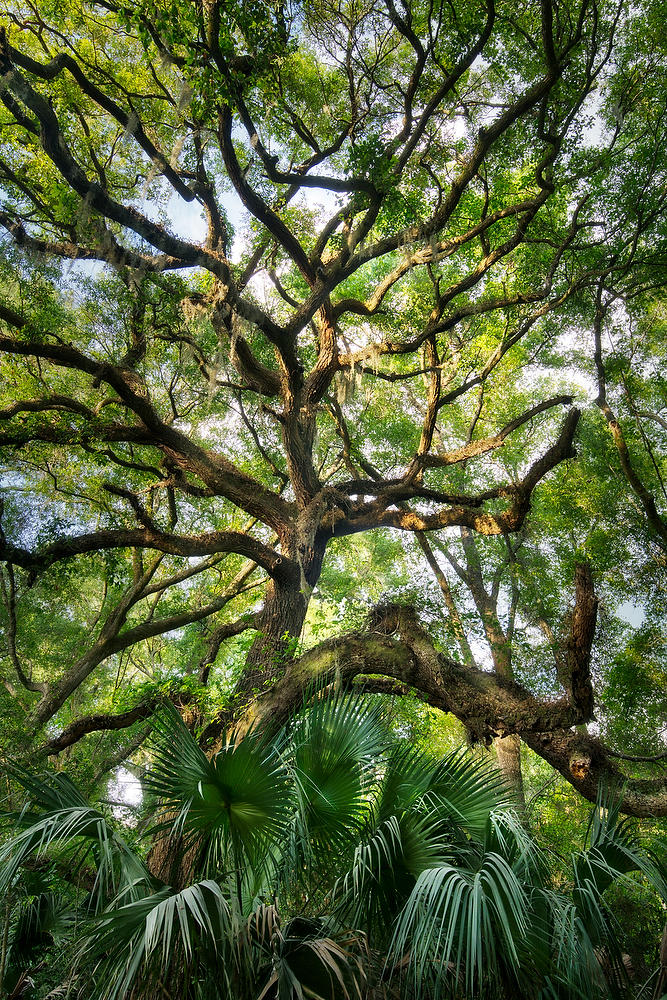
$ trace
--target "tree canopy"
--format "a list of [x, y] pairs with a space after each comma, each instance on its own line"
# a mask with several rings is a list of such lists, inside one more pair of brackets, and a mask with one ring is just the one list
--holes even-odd
[[87, 735], [100, 733], [98, 777], [132, 755], [146, 736], [154, 710], [165, 698], [178, 705], [206, 748], [218, 747], [231, 726], [277, 728], [320, 686], [416, 697], [459, 718], [474, 741], [495, 742], [506, 774], [516, 774], [521, 739], [593, 802], [601, 784], [623, 783], [622, 809], [639, 816], [667, 814], [667, 780], [658, 768], [667, 713], [662, 614], [667, 531], [662, 443], [667, 426], [664, 378], [667, 167], [664, 4], [601, 0], [449, 2], [303, 0], [295, 3], [167, 0], [12, 2], [0, 37], [1, 447], [4, 461], [1, 547], [4, 609], [3, 724], [7, 737], [43, 755], [82, 752]]

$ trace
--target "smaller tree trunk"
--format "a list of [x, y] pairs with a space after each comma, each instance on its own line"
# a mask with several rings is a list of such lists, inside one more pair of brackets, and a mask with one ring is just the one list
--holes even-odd
[[521, 764], [521, 740], [517, 734], [512, 734], [505, 737], [498, 737], [493, 742], [493, 747], [495, 751], [499, 768], [508, 787], [513, 794], [515, 806], [522, 820], [526, 820], [526, 805]]
[[3, 924], [2, 929], [2, 936], [0, 944], [0, 996], [2, 996], [7, 960], [9, 932], [13, 902], [12, 896], [8, 893], [5, 899]]

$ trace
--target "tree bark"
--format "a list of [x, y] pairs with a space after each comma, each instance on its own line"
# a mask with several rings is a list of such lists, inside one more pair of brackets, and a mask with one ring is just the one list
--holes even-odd
[[[667, 816], [667, 778], [639, 779], [624, 776], [600, 741], [575, 728], [590, 718], [585, 711], [593, 702], [587, 697], [577, 704], [568, 694], [556, 701], [541, 701], [514, 681], [480, 670], [473, 670], [439, 653], [411, 607], [388, 605], [374, 610], [364, 630], [326, 641], [290, 662], [277, 682], [250, 703], [238, 723], [239, 732], [256, 725], [276, 729], [303, 703], [304, 693], [335, 683], [348, 689], [378, 676], [400, 682], [392, 687], [393, 694], [414, 689], [428, 705], [456, 715], [482, 741], [518, 736], [588, 799], [595, 802], [601, 783], [618, 790], [622, 812], [636, 816]], [[579, 667], [584, 667], [591, 650], [579, 648]], [[585, 584], [582, 592], [592, 616], [596, 605], [588, 601], [589, 592]], [[215, 742], [216, 727], [214, 723], [206, 733], [210, 744]], [[226, 718], [217, 721], [218, 734], [229, 724]], [[592, 627], [578, 630], [592, 639]]]
[[521, 762], [521, 740], [519, 734], [515, 733], [504, 737], [498, 737], [494, 739], [493, 744], [499, 769], [508, 788], [512, 793], [516, 809], [523, 820], [526, 816], [526, 804]]
[[266, 589], [264, 606], [260, 616], [259, 629], [247, 656], [245, 668], [235, 691], [236, 697], [244, 702], [260, 694], [269, 686], [277, 681], [294, 655], [297, 640], [301, 634], [308, 606], [308, 599], [297, 583], [287, 586], [270, 581]]
[[[481, 562], [476, 542], [469, 529], [461, 527], [461, 535], [466, 562], [466, 569], [464, 577], [474, 601], [492, 658], [494, 670], [499, 677], [512, 681], [514, 676], [509, 638], [503, 629], [499, 619], [497, 594], [493, 588], [489, 594], [484, 582]], [[526, 816], [526, 805], [521, 763], [521, 742], [517, 733], [494, 738], [493, 745], [498, 766], [508, 788], [511, 792], [518, 812], [525, 822]]]
[[315, 535], [319, 522], [320, 504], [316, 509], [299, 518], [297, 530], [284, 537], [283, 550], [297, 570], [285, 579], [270, 579], [267, 584], [264, 606], [259, 617], [259, 630], [248, 654], [244, 671], [235, 691], [237, 705], [244, 705], [278, 681], [295, 655], [307, 612], [312, 591], [319, 579], [325, 552], [325, 544], [315, 545]]

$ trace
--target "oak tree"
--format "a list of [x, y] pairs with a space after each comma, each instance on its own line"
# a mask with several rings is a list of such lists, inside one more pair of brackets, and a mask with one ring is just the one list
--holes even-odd
[[[20, 725], [55, 755], [91, 732], [122, 730], [150, 717], [160, 695], [136, 684], [156, 660], [179, 679], [168, 695], [197, 718], [211, 746], [230, 723], [278, 725], [315, 685], [358, 685], [395, 695], [413, 690], [430, 705], [455, 714], [477, 740], [503, 739], [511, 771], [521, 738], [588, 797], [621, 772], [603, 742], [585, 731], [596, 710], [590, 667], [598, 607], [590, 561], [573, 543], [567, 576], [544, 620], [562, 684], [548, 699], [511, 675], [517, 604], [485, 574], [477, 547], [490, 537], [505, 544], [510, 577], [520, 538], [531, 531], [535, 550], [549, 550], [549, 526], [529, 514], [548, 484], [587, 491], [561, 474], [575, 456], [581, 409], [592, 395], [613, 434], [614, 474], [633, 491], [649, 542], [665, 555], [665, 522], [656, 488], [660, 467], [643, 439], [634, 458], [608, 396], [619, 366], [605, 339], [609, 325], [632, 326], [634, 313], [648, 315], [665, 282], [666, 123], [660, 5], [588, 0], [466, 3], [372, 0], [241, 3], [234, 0], [74, 0], [61, 4], [12, 2], [0, 37], [2, 292], [0, 445], [6, 458], [1, 540], [8, 696], [23, 714]], [[362, 534], [383, 532], [384, 545], [407, 552], [414, 539], [440, 586], [452, 638], [450, 649], [406, 603], [380, 602], [364, 622], [298, 649], [330, 565]], [[496, 670], [476, 660], [436, 549], [461, 538], [464, 563], [450, 562], [470, 590]], [[667, 814], [667, 784], [661, 775], [627, 780], [623, 808], [634, 814]], [[646, 388], [634, 410], [661, 427], [661, 404]], [[109, 710], [111, 694], [123, 690], [123, 711]], [[224, 705], [205, 691], [226, 690]]]

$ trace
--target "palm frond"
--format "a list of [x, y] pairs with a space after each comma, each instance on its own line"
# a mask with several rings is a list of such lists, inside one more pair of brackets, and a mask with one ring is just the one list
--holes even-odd
[[612, 918], [605, 907], [602, 898], [604, 893], [612, 883], [635, 871], [644, 874], [663, 901], [667, 903], [667, 872], [655, 854], [638, 837], [629, 818], [621, 819], [619, 807], [619, 797], [614, 790], [602, 787], [596, 805], [592, 811], [587, 834], [587, 847], [571, 855], [574, 880], [573, 900], [582, 919], [589, 928], [589, 933], [599, 942], [613, 937]]
[[511, 810], [502, 809], [490, 811], [482, 845], [483, 851], [496, 853], [502, 856], [521, 880], [537, 887], [543, 885], [548, 876], [548, 867], [545, 856], [539, 849], [537, 844], [523, 824], [517, 814]]
[[20, 901], [8, 937], [7, 968], [19, 971], [29, 966], [33, 960], [33, 952], [47, 944], [62, 943], [76, 922], [76, 914], [70, 905], [59, 895], [53, 892], [43, 892]]
[[[618, 797], [604, 789], [589, 824], [586, 848], [572, 855], [572, 892], [568, 895], [550, 890], [545, 859], [511, 810], [501, 778], [483, 762], [462, 751], [438, 759], [418, 748], [389, 738], [380, 706], [360, 698], [317, 698], [272, 739], [255, 732], [231, 734], [209, 761], [174, 709], [166, 708], [158, 719], [153, 771], [145, 783], [160, 801], [160, 811], [148, 835], [162, 841], [166, 851], [185, 850], [190, 886], [176, 889], [157, 882], [120, 835], [112, 818], [88, 803], [65, 775], [33, 776], [14, 765], [12, 775], [30, 796], [25, 810], [12, 816], [17, 832], [0, 847], [0, 892], [21, 885], [34, 897], [51, 891], [47, 878], [29, 889], [29, 860], [54, 854], [74, 872], [83, 865], [94, 871], [95, 883], [87, 913], [90, 929], [81, 952], [80, 968], [94, 969], [96, 998], [115, 1000], [168, 983], [185, 1000], [216, 1000], [220, 995], [268, 1000], [362, 1000], [367, 968], [374, 967], [384, 987], [415, 998], [447, 996], [525, 997], [534, 1000], [593, 1000], [616, 996], [623, 979], [614, 924], [603, 897], [613, 880], [641, 871], [667, 902], [665, 867], [640, 841], [631, 822], [619, 818]], [[35, 899], [12, 931], [12, 943], [54, 937], [57, 925], [48, 931], [47, 902]], [[366, 961], [366, 939], [373, 944], [373, 962]], [[382, 975], [380, 954], [389, 955]]]
[[229, 735], [216, 755], [209, 761], [174, 709], [164, 711], [158, 723], [159, 738], [154, 755], [154, 767], [145, 784], [161, 801], [161, 820], [153, 826], [152, 831], [165, 830], [184, 837], [186, 847], [199, 844], [206, 871], [238, 870], [246, 864], [255, 869], [265, 867], [278, 850], [285, 837], [292, 811], [288, 772], [271, 741], [256, 732], [250, 732], [240, 737]]
[[486, 762], [475, 758], [466, 749], [456, 750], [441, 758], [437, 758], [421, 748], [399, 743], [389, 748], [382, 784], [382, 792], [379, 804], [379, 815], [383, 818], [395, 812], [410, 808], [423, 799], [437, 804], [444, 822], [446, 818], [478, 839], [484, 836], [490, 813], [508, 807], [509, 800], [501, 775]]
[[438, 995], [455, 984], [471, 995], [485, 976], [493, 975], [503, 965], [518, 973], [520, 964], [517, 942], [525, 936], [529, 900], [525, 890], [506, 861], [498, 855], [486, 854], [477, 872], [471, 872], [448, 864], [422, 872], [397, 922], [391, 949], [396, 962], [409, 951], [410, 984], [416, 996], [423, 995], [424, 986], [430, 983]]
[[347, 931], [334, 933], [325, 920], [315, 920], [299, 916], [287, 921], [284, 926], [274, 925], [270, 939], [264, 942], [265, 959], [271, 959], [266, 974], [267, 978], [257, 1000], [273, 997], [283, 1000], [361, 1000], [365, 979], [364, 960], [365, 940], [356, 933]]
[[96, 873], [92, 896], [93, 907], [100, 908], [105, 899], [119, 891], [121, 887], [150, 877], [141, 861], [110, 822], [103, 812], [88, 804], [70, 778], [62, 774], [35, 776], [13, 765], [10, 773], [29, 793], [30, 801], [18, 818], [18, 825], [21, 831], [0, 847], [0, 893], [6, 892], [29, 857], [43, 855], [57, 846], [76, 855], [78, 864], [72, 870], [72, 876], [85, 863], [91, 863]]
[[103, 913], [94, 922], [88, 938], [82, 948], [79, 961], [87, 966], [92, 962], [99, 995], [104, 1000], [119, 1000], [140, 985], [144, 987], [163, 979], [173, 970], [188, 967], [195, 977], [203, 970], [230, 983], [235, 962], [235, 945], [243, 926], [239, 916], [216, 882], [204, 880], [176, 892], [169, 887]]
[[405, 904], [414, 888], [418, 877], [424, 871], [452, 859], [451, 839], [437, 814], [413, 811], [388, 817], [367, 833], [355, 850], [353, 862], [347, 873], [337, 881], [334, 891], [336, 910], [355, 926], [374, 930], [377, 937], [384, 937], [391, 932], [392, 919], [386, 916], [397, 914]]
[[[70, 777], [63, 772], [45, 773], [37, 775], [33, 774], [17, 764], [9, 762], [3, 765], [9, 776], [19, 784], [28, 793], [29, 801], [28, 810], [31, 806], [41, 812], [55, 812], [61, 809], [72, 808], [89, 805], [87, 801]], [[13, 814], [19, 821], [21, 815]]]
[[432, 777], [429, 792], [433, 796], [437, 796], [443, 807], [450, 811], [453, 818], [471, 835], [479, 839], [484, 837], [491, 813], [511, 806], [511, 801], [500, 773], [487, 762], [473, 757], [466, 748], [451, 753], [440, 760]]
[[367, 791], [376, 764], [387, 744], [387, 731], [381, 706], [361, 697], [339, 695], [332, 698], [319, 698], [293, 721], [291, 735], [292, 748], [290, 758], [292, 762], [304, 835], [317, 843], [324, 840], [329, 850], [336, 840], [346, 845], [363, 818]]
[[581, 917], [575, 905], [558, 893], [545, 891], [544, 896], [548, 900], [553, 921], [552, 944], [552, 968], [544, 983], [544, 996], [567, 996], [577, 1000], [586, 1000], [609, 995], [601, 970], [597, 951], [590, 933], [591, 927]]

